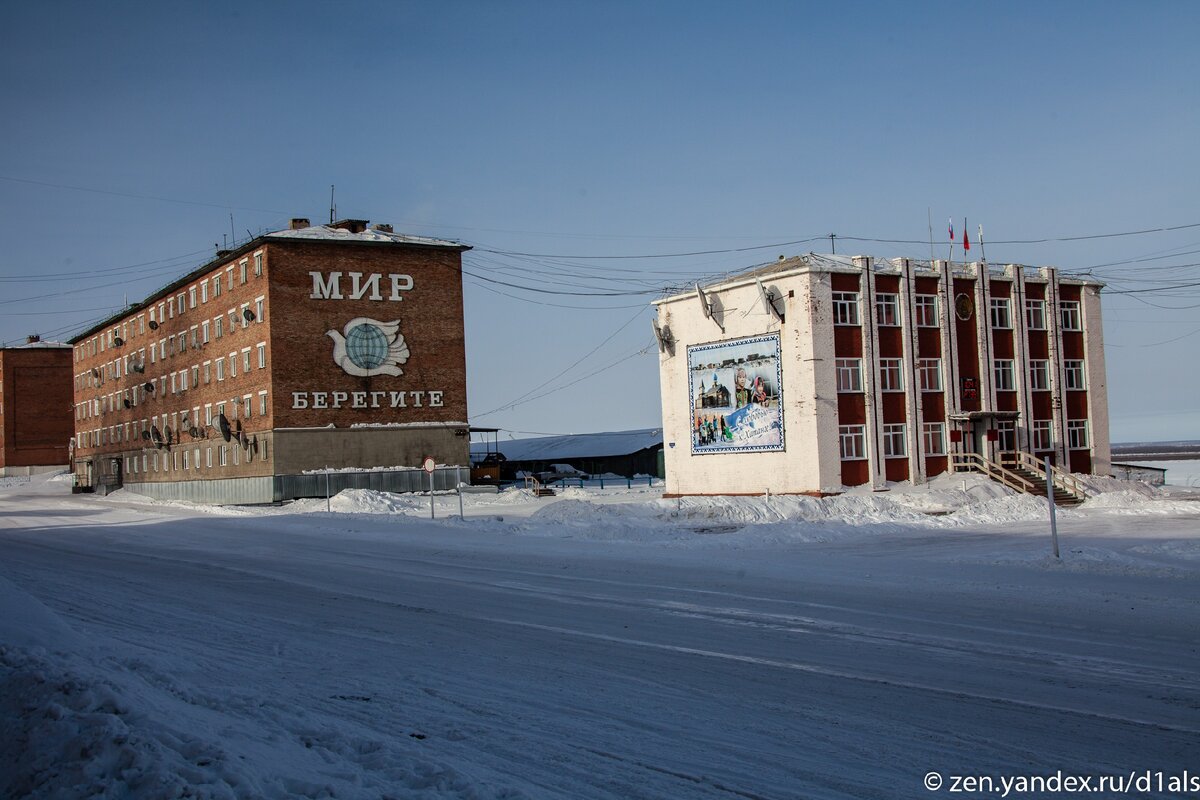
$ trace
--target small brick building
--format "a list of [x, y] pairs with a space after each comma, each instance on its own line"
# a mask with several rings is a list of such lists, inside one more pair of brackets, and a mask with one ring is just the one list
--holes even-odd
[[808, 254], [754, 269], [716, 284], [657, 301], [657, 324], [663, 344], [660, 369], [668, 494], [837, 493], [845, 486], [870, 485], [881, 489], [887, 481], [922, 481], [975, 458], [998, 462], [1023, 455], [1080, 473], [1109, 474], [1111, 461], [1099, 282], [1061, 276], [1052, 268], [843, 257]]
[[290, 229], [266, 234], [218, 257], [118, 315], [73, 338], [75, 421], [74, 471], [81, 486], [127, 486], [145, 494], [218, 502], [267, 502], [288, 497], [287, 483], [279, 478], [324, 469], [415, 467], [430, 456], [440, 465], [469, 466], [461, 255], [468, 247], [455, 242], [396, 234], [387, 226], [354, 219], [316, 227], [295, 219]]
[[73, 431], [71, 416], [71, 350], [69, 345], [33, 340], [21, 347], [0, 349], [0, 476], [27, 475], [66, 469], [70, 461], [69, 452]]

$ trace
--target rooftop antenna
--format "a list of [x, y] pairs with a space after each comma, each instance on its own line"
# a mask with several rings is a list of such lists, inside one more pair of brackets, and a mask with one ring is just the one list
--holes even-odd
[[332, 225], [335, 221], [335, 211], [336, 207], [334, 201], [334, 192], [335, 186], [331, 184], [330, 216], [329, 224]]
[[236, 235], [234, 225], [234, 220], [232, 212], [229, 214], [231, 227], [230, 242], [236, 242]]
[[831, 240], [831, 244], [832, 254], [836, 256], [836, 246], [835, 244], [836, 234], [832, 233], [828, 235]]

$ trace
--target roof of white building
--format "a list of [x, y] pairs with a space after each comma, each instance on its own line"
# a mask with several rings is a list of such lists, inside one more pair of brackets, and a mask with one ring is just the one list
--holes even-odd
[[[586, 458], [598, 458], [626, 455], [663, 445], [662, 428], [623, 431], [565, 435], [501, 441], [494, 447], [510, 461], [550, 461]], [[472, 454], [482, 456], [490, 447], [476, 442], [472, 447]]]
[[461, 242], [397, 233], [371, 228], [359, 232], [323, 225], [317, 225], [296, 229], [282, 230], [266, 234], [264, 238], [271, 239], [297, 239], [342, 242], [385, 243], [403, 244], [438, 247], [467, 248]]

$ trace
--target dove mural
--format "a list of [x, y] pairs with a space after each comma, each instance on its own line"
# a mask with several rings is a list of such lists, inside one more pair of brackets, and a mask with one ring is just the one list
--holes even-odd
[[407, 362], [410, 352], [406, 342], [399, 330], [400, 321], [382, 322], [371, 318], [359, 317], [349, 321], [340, 332], [333, 330], [325, 332], [334, 342], [333, 359], [347, 374], [358, 377], [367, 377], [381, 375], [398, 376], [404, 374], [401, 365]]

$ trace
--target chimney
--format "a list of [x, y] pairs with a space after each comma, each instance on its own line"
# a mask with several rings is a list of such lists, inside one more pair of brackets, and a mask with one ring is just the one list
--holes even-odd
[[373, 226], [375, 230], [385, 233], [394, 233], [393, 226], [390, 224], [380, 223]]
[[298, 230], [310, 227], [310, 220], [307, 218], [292, 218], [290, 221], [290, 230]]
[[30, 344], [37, 343], [41, 341], [40, 335], [34, 334], [27, 336], [27, 343]]

